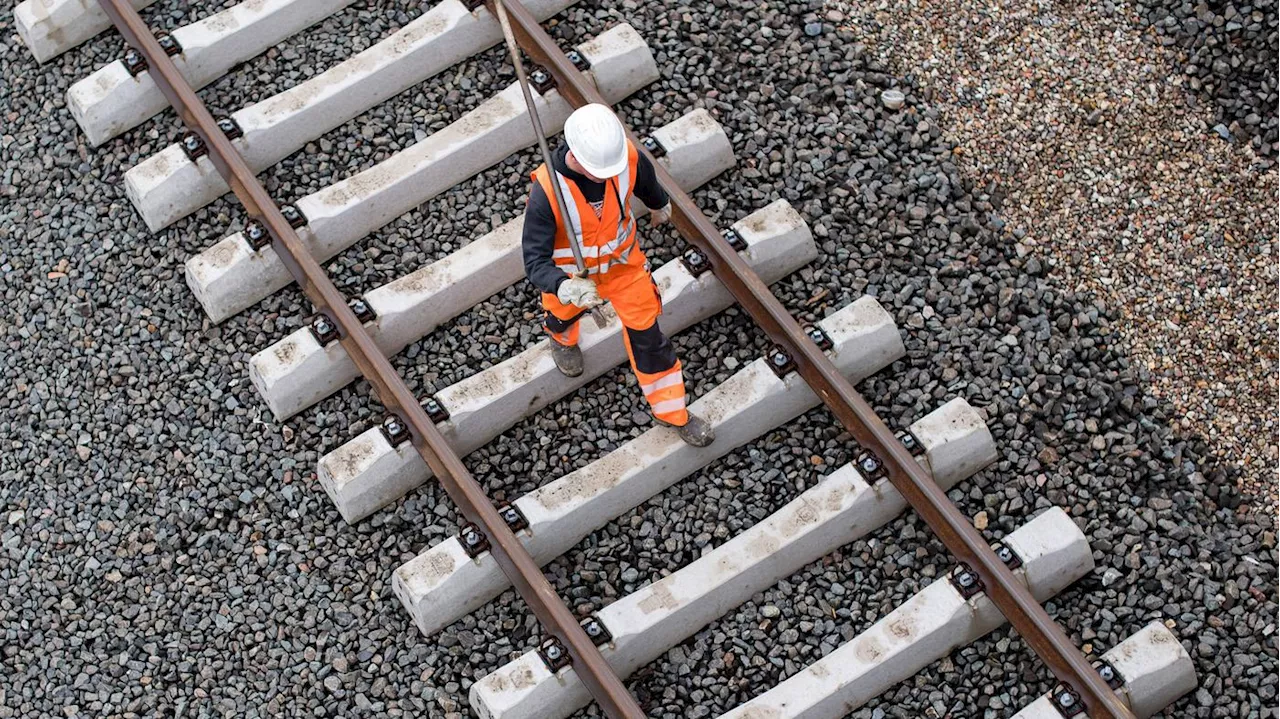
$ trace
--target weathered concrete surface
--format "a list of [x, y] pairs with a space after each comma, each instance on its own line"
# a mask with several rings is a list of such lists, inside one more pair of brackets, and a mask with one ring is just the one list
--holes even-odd
[[[188, 25], [173, 30], [171, 34], [182, 48], [182, 53], [172, 58], [177, 68], [194, 88], [201, 88], [225, 74], [229, 68], [262, 53], [275, 44], [351, 4], [355, 0], [249, 0]], [[133, 77], [125, 67], [123, 60], [115, 60], [72, 85], [67, 92], [67, 106], [92, 145], [98, 145], [138, 125], [169, 107], [168, 102], [147, 71]]]
[[[524, 273], [520, 244], [523, 215], [432, 264], [367, 293], [363, 298], [376, 314], [376, 319], [365, 326], [380, 349], [388, 356], [396, 354], [440, 325], [521, 279]], [[358, 368], [338, 342], [322, 347], [308, 328], [301, 328], [252, 357], [249, 369], [250, 378], [277, 418], [283, 420], [323, 399], [359, 376]], [[733, 154], [727, 136], [706, 110], [696, 110], [652, 133], [668, 151], [659, 160], [686, 191], [694, 189], [733, 166]], [[633, 203], [638, 216], [649, 212], [639, 200]]]
[[[95, 0], [23, 0], [14, 7], [14, 17], [15, 27], [22, 41], [30, 50], [37, 61], [42, 63], [84, 42], [94, 36], [112, 27], [109, 17]], [[131, 4], [136, 9], [142, 9], [152, 4], [157, 0], [132, 0]]]
[[[1159, 620], [1151, 623], [1116, 647], [1104, 654], [1105, 658], [1116, 670], [1125, 682], [1116, 692], [1126, 703], [1138, 719], [1146, 719], [1195, 689], [1197, 680], [1193, 661], [1174, 635]], [[1062, 719], [1062, 715], [1051, 703], [1049, 695], [1044, 695], [1016, 714], [1014, 719]]]
[[[529, 530], [518, 535], [538, 563], [550, 562], [595, 530], [739, 446], [787, 422], [818, 404], [818, 398], [797, 373], [779, 379], [763, 358], [748, 365], [692, 405], [692, 411], [716, 425], [717, 441], [705, 449], [691, 448], [666, 428], [653, 428], [605, 456], [514, 501], [529, 522]], [[489, 553], [470, 560], [455, 535], [398, 568], [391, 584], [423, 633], [429, 635], [489, 601], [511, 585]], [[863, 298], [818, 323], [834, 343], [829, 354], [840, 371], [855, 383], [886, 366], [906, 353], [891, 316], [872, 298]], [[943, 435], [929, 434], [930, 442], [937, 445]]]
[[[722, 716], [735, 719], [769, 716], [779, 719], [833, 719], [841, 717], [955, 649], [976, 640], [1004, 623], [1004, 617], [983, 593], [964, 601], [946, 577], [939, 579], [854, 639], [760, 696]], [[1092, 554], [1085, 536], [1064, 511], [1054, 506], [1006, 538], [1005, 542], [1025, 563], [1014, 573], [1041, 603], [1093, 570]]]
[[[546, 339], [510, 359], [442, 390], [435, 397], [452, 416], [438, 426], [456, 453], [466, 455], [518, 422], [626, 360], [621, 326], [611, 308], [604, 309], [610, 320], [603, 329], [583, 321], [580, 342], [584, 357], [584, 373], [572, 379], [557, 371]], [[409, 442], [393, 449], [376, 426], [321, 458], [318, 469], [319, 480], [347, 521], [354, 523], [428, 480], [432, 474]], [[733, 225], [749, 246], [740, 255], [769, 284], [813, 261], [817, 251], [808, 228], [797, 212], [781, 199]], [[665, 331], [673, 334], [730, 306], [733, 299], [710, 271], [694, 278], [680, 262], [668, 262], [653, 274], [663, 295], [664, 311], [661, 323]]]
[[[298, 200], [296, 204], [309, 221], [299, 232], [299, 236], [315, 258], [326, 260], [404, 213], [536, 142], [518, 84], [512, 85], [445, 128], [367, 170]], [[271, 245], [257, 252], [239, 232], [187, 260], [186, 281], [212, 319], [219, 322], [288, 285], [293, 279]], [[628, 25], [620, 25], [577, 47], [593, 64], [588, 74], [609, 102], [616, 102], [658, 78], [658, 71], [645, 41]], [[534, 95], [546, 132], [557, 133], [573, 108], [553, 88], [546, 97]], [[160, 186], [156, 191], [168, 193], [169, 189]]]
[[[606, 607], [597, 614], [615, 638], [604, 652], [610, 664], [625, 677], [739, 604], [811, 562], [887, 523], [905, 509], [906, 503], [885, 479], [870, 487], [852, 464], [842, 467], [770, 517], [682, 569]], [[552, 676], [532, 651], [480, 680], [471, 690], [472, 708], [483, 717], [565, 717], [591, 699], [571, 669]], [[926, 449], [924, 466], [935, 471], [935, 481], [945, 489], [996, 459], [994, 443], [979, 414], [962, 399], [955, 399], [911, 427]]]
[[[313, 78], [233, 114], [245, 135], [233, 142], [255, 173], [275, 164], [310, 141], [376, 105], [502, 40], [498, 22], [482, 7], [469, 13], [459, 0], [443, 0], [415, 20], [382, 41]], [[192, 163], [175, 143], [126, 172], [126, 191], [151, 230], [158, 230], [213, 201], [230, 190], [207, 157]], [[530, 0], [525, 7], [542, 21], [563, 9], [576, 0]]]

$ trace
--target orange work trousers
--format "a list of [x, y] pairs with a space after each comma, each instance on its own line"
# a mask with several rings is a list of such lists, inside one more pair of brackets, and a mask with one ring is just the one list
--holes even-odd
[[[669, 339], [660, 331], [657, 320], [662, 310], [660, 293], [645, 264], [626, 264], [612, 266], [607, 272], [591, 276], [601, 297], [612, 305], [624, 328], [624, 341], [632, 369], [655, 417], [661, 421], [674, 426], [682, 426], [688, 422], [685, 389], [680, 362]], [[587, 312], [578, 306], [561, 303], [554, 294], [542, 293], [542, 304], [546, 311], [545, 326], [552, 340], [566, 346], [575, 346], [579, 339], [579, 320]]]

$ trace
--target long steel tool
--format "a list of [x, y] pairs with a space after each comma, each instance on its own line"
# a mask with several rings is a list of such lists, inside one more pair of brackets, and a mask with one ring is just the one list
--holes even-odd
[[[495, 8], [526, 104], [537, 141], [545, 165], [552, 178], [551, 184], [560, 217], [566, 225], [565, 231], [578, 271], [578, 277], [584, 278], [588, 277], [581, 245], [572, 225], [571, 216], [558, 179], [558, 173], [555, 169], [541, 120], [533, 98], [518, 45], [513, 34], [504, 4], [501, 0], [497, 0]], [[602, 328], [607, 325], [608, 319], [599, 307], [594, 307], [589, 311], [597, 326]], [[620, 209], [625, 218], [628, 208], [623, 205]]]
[[296, 232], [128, 0], [98, 0], [128, 43], [145, 57], [149, 73], [192, 133], [183, 143], [208, 157], [233, 190], [253, 222], [260, 222], [273, 239], [272, 246], [309, 299], [331, 324], [340, 342], [403, 431], [407, 431], [414, 446], [479, 538], [537, 617], [557, 652], [568, 652], [574, 670], [609, 717], [643, 719], [643, 712], [521, 543], [380, 350], [335, 285], [305, 247]]

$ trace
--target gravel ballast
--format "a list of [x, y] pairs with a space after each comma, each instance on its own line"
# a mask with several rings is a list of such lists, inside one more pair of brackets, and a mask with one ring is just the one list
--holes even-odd
[[[0, 717], [265, 716], [466, 716], [469, 683], [537, 642], [536, 627], [513, 592], [431, 638], [421, 637], [389, 588], [393, 567], [458, 528], [444, 493], [427, 486], [354, 528], [344, 524], [313, 477], [317, 457], [382, 418], [361, 381], [283, 425], [276, 423], [247, 380], [248, 357], [301, 324], [310, 308], [294, 287], [217, 327], [206, 321], [182, 280], [182, 261], [243, 225], [243, 212], [227, 197], [153, 237], [123, 195], [122, 172], [182, 134], [171, 112], [98, 149], [88, 148], [62, 101], [68, 85], [119, 53], [119, 38], [108, 34], [42, 67], [18, 43], [6, 10], [0, 52], [0, 291], [4, 296], [0, 452]], [[1075, 641], [1104, 651], [1153, 619], [1165, 619], [1193, 656], [1202, 686], [1164, 717], [1276, 717], [1276, 576], [1274, 520], [1242, 491], [1210, 428], [1152, 390], [1154, 380], [1128, 338], [1120, 303], [1088, 291], [1091, 274], [1013, 236], [1012, 202], [987, 190], [994, 178], [953, 151], [954, 107], [878, 48], [831, 5], [781, 2], [581, 4], [548, 29], [567, 47], [621, 21], [633, 23], [654, 49], [663, 79], [619, 106], [637, 128], [657, 127], [700, 105], [727, 128], [739, 168], [694, 195], [722, 226], [781, 196], [814, 228], [820, 260], [773, 288], [793, 315], [810, 322], [864, 294], [876, 295], [902, 329], [909, 356], [859, 387], [895, 428], [960, 395], [986, 413], [1002, 459], [950, 494], [968, 516], [984, 515], [994, 540], [1050, 504], [1066, 508], [1090, 538], [1099, 570], [1048, 604]], [[764, 592], [642, 670], [631, 683], [653, 717], [715, 717], [851, 637], [948, 567], [944, 551], [911, 514]], [[817, 409], [696, 474], [599, 531], [547, 569], [574, 610], [586, 613], [685, 564], [785, 503], [851, 457], [855, 446]], [[275, 197], [286, 202], [367, 167], [448, 123], [513, 79], [498, 47], [351, 121], [262, 176]], [[504, 434], [466, 462], [496, 499], [510, 498], [590, 461], [650, 425], [630, 371], [620, 368]], [[326, 265], [352, 295], [422, 266], [520, 212], [535, 154], [526, 151], [396, 221]], [[941, 661], [852, 716], [1005, 716], [1052, 686], [1047, 671], [1007, 629]], [[226, 112], [315, 74], [417, 16], [417, 3], [361, 1], [202, 91], [214, 112]], [[395, 358], [415, 392], [426, 394], [537, 341], [536, 294], [523, 282], [478, 306]], [[739, 311], [728, 311], [674, 338], [696, 396], [761, 354], [768, 341]], [[655, 262], [670, 261], [684, 246], [669, 230], [644, 236]], [[170, 26], [194, 19], [180, 0], [162, 0], [144, 16]], [[894, 86], [907, 96], [900, 111], [885, 110], [879, 94]], [[1202, 181], [1236, 182], [1229, 171]]]
[[[1248, 490], [1269, 507], [1276, 502], [1277, 431], [1277, 171], [1250, 147], [1224, 140], [1213, 129], [1213, 113], [1192, 103], [1193, 89], [1180, 72], [1183, 52], [1148, 41], [1136, 31], [1143, 23], [1130, 7], [1111, 3], [1064, 4], [1006, 0], [976, 3], [947, 1], [847, 5], [843, 21], [883, 60], [916, 79], [940, 107], [945, 135], [958, 144], [959, 165], [1000, 198], [1000, 214], [1019, 253], [1057, 275], [1057, 284], [1093, 298], [1119, 321], [1112, 327], [1134, 362], [1147, 369], [1152, 392], [1170, 405], [1180, 432], [1203, 434]], [[1093, 322], [1088, 312], [1076, 322]]]
[[1259, 0], [1245, 4], [1197, 2], [1178, 0], [1136, 0], [1135, 9], [1159, 36], [1159, 44], [1177, 48], [1186, 82], [1190, 89], [1213, 108], [1214, 131], [1224, 139], [1245, 141], [1268, 163], [1275, 163], [1278, 145], [1277, 55], [1280, 51], [1278, 6], [1275, 0]]

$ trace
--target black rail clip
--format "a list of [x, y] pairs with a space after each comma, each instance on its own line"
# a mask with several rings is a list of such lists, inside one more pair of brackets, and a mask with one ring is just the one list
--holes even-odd
[[587, 617], [580, 623], [585, 633], [593, 642], [597, 646], [601, 646], [613, 640], [612, 636], [598, 616], [593, 614]]
[[185, 133], [181, 141], [181, 145], [184, 152], [188, 159], [193, 162], [197, 161], [201, 157], [207, 155], [207, 148], [203, 139], [195, 132], [190, 131]]
[[697, 277], [710, 270], [711, 266], [707, 256], [700, 250], [696, 248], [689, 248], [681, 258], [681, 262], [692, 276]]
[[1085, 707], [1079, 696], [1072, 688], [1060, 683], [1050, 692], [1050, 702], [1062, 717], [1069, 719], [1085, 713]]
[[297, 229], [306, 225], [308, 221], [305, 215], [294, 205], [290, 204], [280, 205], [280, 213], [292, 228]]
[[469, 12], [475, 10], [480, 7], [484, 5], [484, 0], [463, 0], [463, 5]]
[[784, 377], [796, 367], [793, 358], [785, 349], [775, 344], [769, 351], [766, 356], [769, 367], [780, 378]]
[[534, 66], [528, 78], [531, 86], [540, 95], [545, 96], [548, 91], [556, 87], [556, 81], [554, 77], [551, 73], [541, 66]]
[[367, 323], [376, 319], [376, 314], [370, 304], [362, 298], [354, 298], [349, 303], [349, 307], [361, 323]]
[[580, 71], [586, 72], [591, 66], [590, 61], [581, 53], [576, 50], [569, 50], [566, 54], [566, 58]]
[[232, 140], [237, 139], [243, 136], [242, 128], [237, 124], [239, 123], [229, 116], [217, 118], [216, 124], [228, 139]]
[[748, 246], [746, 242], [736, 230], [731, 227], [724, 229], [721, 233], [723, 238], [730, 246], [734, 250], [740, 252], [748, 248]]
[[992, 545], [992, 549], [998, 559], [1003, 563], [1011, 570], [1017, 569], [1023, 565], [1023, 561], [1009, 546], [1001, 542]]
[[272, 239], [265, 226], [259, 221], [255, 219], [247, 223], [243, 232], [244, 237], [255, 251], [261, 250], [270, 244]]
[[641, 145], [655, 158], [661, 158], [667, 154], [666, 148], [652, 135], [647, 135], [641, 138]]
[[496, 507], [497, 511], [510, 530], [514, 533], [527, 529], [529, 525], [527, 520], [521, 511], [514, 504], [508, 503], [504, 503]]
[[545, 640], [537, 650], [538, 654], [550, 672], [555, 673], [570, 663], [571, 658], [565, 648], [556, 637], [552, 637]]
[[855, 465], [859, 472], [869, 484], [886, 476], [886, 474], [883, 462], [871, 450], [865, 450], [859, 454], [855, 460]]
[[465, 552], [473, 559], [484, 552], [489, 550], [490, 546], [489, 540], [476, 524], [469, 522], [462, 527], [460, 534], [460, 540]]
[[958, 563], [949, 574], [948, 579], [961, 596], [966, 600], [982, 592], [984, 588], [981, 580], [978, 576], [967, 564]]
[[399, 446], [410, 439], [410, 432], [408, 426], [398, 417], [394, 415], [390, 415], [384, 419], [380, 429], [390, 445], [394, 448]]
[[1093, 666], [1103, 680], [1114, 690], [1120, 689], [1125, 683], [1123, 676], [1115, 669], [1113, 665], [1104, 659], [1099, 659], [1093, 662]]
[[805, 332], [809, 339], [815, 343], [821, 350], [831, 350], [834, 346], [832, 341], [828, 335], [818, 326], [814, 325], [806, 328]]
[[182, 47], [174, 37], [168, 33], [160, 33], [155, 36], [158, 43], [168, 56], [176, 56], [182, 52]]
[[447, 420], [450, 416], [446, 408], [434, 397], [428, 397], [423, 401], [422, 406], [431, 421], [437, 423]]
[[149, 65], [144, 55], [133, 47], [127, 47], [122, 60], [123, 64], [130, 75], [135, 77], [148, 70]]
[[918, 438], [908, 429], [898, 431], [895, 435], [904, 448], [905, 448], [914, 456], [919, 456], [925, 453], [925, 448]]
[[322, 347], [339, 338], [339, 327], [326, 315], [322, 314], [315, 317], [310, 324], [310, 330], [317, 341]]

